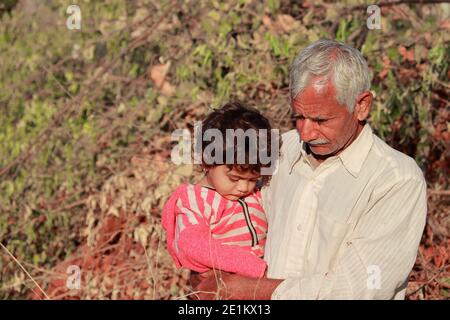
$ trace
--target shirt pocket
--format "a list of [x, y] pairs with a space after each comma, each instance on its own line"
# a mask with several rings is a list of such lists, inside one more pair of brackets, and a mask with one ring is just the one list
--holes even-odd
[[310, 244], [307, 250], [307, 270], [313, 273], [323, 272], [327, 272], [332, 269], [338, 254], [339, 249], [344, 241], [350, 229], [351, 224], [342, 223], [324, 214], [318, 213], [316, 221], [311, 238]]

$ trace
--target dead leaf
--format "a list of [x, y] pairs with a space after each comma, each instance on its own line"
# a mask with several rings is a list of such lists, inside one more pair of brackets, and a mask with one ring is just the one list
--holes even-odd
[[150, 77], [153, 82], [158, 89], [166, 96], [170, 96], [175, 92], [175, 88], [166, 80], [166, 76], [170, 67], [170, 61], [166, 62], [168, 63], [156, 65], [150, 68]]
[[292, 16], [285, 14], [279, 14], [281, 15], [277, 15], [276, 19], [274, 22], [268, 15], [264, 15], [262, 19], [263, 24], [270, 32], [279, 34], [286, 33], [290, 32], [291, 31], [300, 25], [301, 24], [292, 17]]
[[170, 66], [170, 61], [165, 64], [161, 64], [151, 67], [150, 72], [150, 77], [154, 83], [156, 87], [160, 88], [164, 85], [165, 78]]
[[299, 23], [299, 22], [295, 20], [292, 16], [286, 14], [282, 14], [277, 16], [276, 24], [277, 28], [278, 29], [286, 33], [287, 33], [294, 29]]
[[390, 68], [390, 60], [388, 56], [384, 55], [383, 58], [383, 69], [379, 74], [380, 79], [383, 80], [387, 75]]
[[274, 31], [273, 23], [271, 19], [268, 15], [264, 15], [262, 19], [263, 25], [270, 31]]
[[174, 94], [175, 92], [175, 87], [170, 84], [169, 82], [165, 81], [162, 86], [161, 91], [165, 96], [170, 96]]
[[450, 19], [447, 19], [445, 20], [441, 23], [439, 27], [443, 29], [450, 29]]
[[400, 45], [398, 49], [398, 51], [403, 58], [408, 61], [412, 62], [416, 61], [414, 59], [414, 50], [412, 49], [408, 51], [404, 46]]

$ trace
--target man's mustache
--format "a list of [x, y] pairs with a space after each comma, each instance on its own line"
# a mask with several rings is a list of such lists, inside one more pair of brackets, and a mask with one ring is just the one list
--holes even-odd
[[323, 145], [328, 143], [328, 141], [324, 139], [315, 139], [317, 140], [313, 140], [306, 142], [308, 145], [315, 146]]

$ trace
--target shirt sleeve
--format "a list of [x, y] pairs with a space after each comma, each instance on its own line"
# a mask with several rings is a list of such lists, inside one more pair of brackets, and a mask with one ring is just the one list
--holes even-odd
[[427, 208], [426, 203], [426, 181], [422, 178], [408, 178], [396, 183], [369, 203], [369, 208], [361, 218], [350, 237], [346, 239], [340, 249], [337, 260], [333, 267], [325, 274], [317, 274], [307, 277], [300, 277], [288, 278], [279, 285], [272, 295], [272, 299], [393, 299], [400, 291], [405, 290], [409, 274], [414, 264], [425, 224]]

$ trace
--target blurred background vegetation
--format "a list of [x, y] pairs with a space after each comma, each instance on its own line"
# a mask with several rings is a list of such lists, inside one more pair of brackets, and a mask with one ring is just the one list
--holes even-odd
[[[132, 0], [126, 1], [0, 0], [0, 242], [0, 298], [45, 298], [37, 283], [49, 298], [114, 299], [189, 299], [188, 271], [176, 269], [167, 253], [160, 223], [160, 211], [166, 198], [178, 183], [196, 180], [198, 174], [190, 165], [176, 166], [170, 162], [171, 132], [178, 128], [190, 128], [210, 110], [231, 98], [238, 98], [260, 109], [283, 131], [290, 130], [288, 96], [288, 68], [291, 60], [303, 47], [320, 38], [333, 38], [357, 46], [367, 59], [373, 74], [373, 91], [377, 94], [370, 122], [376, 133], [392, 146], [416, 159], [426, 177], [429, 190], [429, 211], [427, 225], [408, 288], [408, 299], [448, 299], [450, 290], [449, 145], [449, 72], [450, 4], [438, 2], [431, 4], [402, 1], [381, 1], [381, 30], [369, 30], [366, 26], [368, 1], [347, 2], [264, 0], [204, 1]], [[79, 4], [82, 17], [80, 31], [66, 28], [67, 6]], [[81, 266], [81, 287], [77, 290], [66, 289], [67, 267], [73, 264]]]

